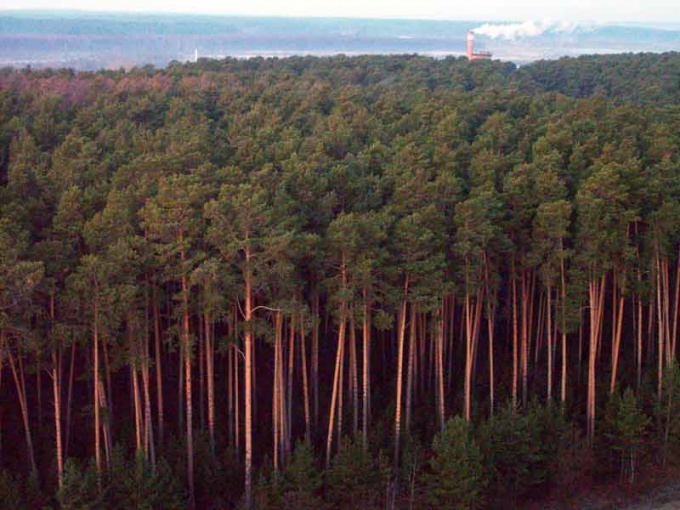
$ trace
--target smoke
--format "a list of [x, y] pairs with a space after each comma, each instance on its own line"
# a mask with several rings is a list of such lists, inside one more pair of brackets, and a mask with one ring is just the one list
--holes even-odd
[[484, 35], [494, 39], [501, 38], [509, 40], [513, 40], [521, 38], [534, 37], [547, 33], [570, 33], [580, 28], [579, 24], [564, 22], [556, 22], [544, 20], [542, 21], [526, 21], [522, 23], [496, 24], [485, 24], [472, 30], [476, 33], [474, 34]]

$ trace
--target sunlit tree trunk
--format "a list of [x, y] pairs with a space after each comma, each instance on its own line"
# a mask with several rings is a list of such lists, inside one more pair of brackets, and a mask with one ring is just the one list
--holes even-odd
[[[564, 258], [561, 258], [560, 263], [561, 297], [561, 335], [562, 357], [561, 399], [562, 409], [566, 410], [567, 371], [568, 362], [567, 353], [566, 313], [567, 302], [566, 301], [566, 275]], [[560, 252], [563, 252], [562, 240], [560, 238]]]
[[442, 304], [437, 318], [436, 351], [436, 387], [437, 407], [439, 420], [440, 430], [444, 430], [445, 420], [444, 380], [444, 326], [445, 304], [445, 300], [442, 298]]
[[403, 361], [405, 333], [405, 326], [407, 309], [408, 275], [405, 280], [404, 293], [398, 318], [397, 343], [398, 344], [397, 351], [396, 397], [395, 410], [395, 426], [394, 449], [394, 464], [396, 469], [399, 464], [399, 451], [401, 432], [402, 391], [403, 385]]
[[253, 353], [252, 308], [252, 277], [250, 264], [252, 256], [248, 242], [248, 233], [246, 233], [246, 244], [245, 251], [246, 265], [245, 276], [245, 305], [244, 318], [245, 322], [244, 349], [245, 353], [244, 376], [245, 395], [244, 399], [245, 409], [245, 424], [244, 428], [245, 440], [245, 501], [247, 510], [253, 509], [252, 474], [253, 440], [253, 427], [252, 423], [253, 413], [253, 361], [252, 357]]
[[601, 325], [603, 313], [604, 294], [606, 279], [606, 275], [603, 275], [599, 278], [591, 278], [589, 286], [590, 337], [589, 346], [588, 373], [587, 412], [587, 436], [591, 446], [594, 439], [595, 428], [596, 392], [596, 361], [598, 349], [598, 345], [601, 337]]
[[156, 381], [156, 398], [157, 408], [158, 438], [159, 448], [162, 448], [164, 438], [163, 387], [162, 364], [161, 338], [160, 323], [160, 307], [158, 302], [157, 289], [153, 284], [152, 289], [154, 334], [154, 347], [155, 359], [154, 361]]
[[620, 346], [621, 342], [625, 300], [624, 289], [619, 289], [616, 272], [613, 279], [612, 310], [613, 310], [612, 321], [612, 366], [610, 384], [610, 394], [613, 394], [616, 386], [619, 358]]
[[408, 356], [406, 392], [405, 413], [405, 426], [406, 434], [410, 430], [413, 393], [414, 365], [416, 354], [415, 352], [417, 347], [417, 307], [416, 303], [412, 303], [410, 309], [410, 324]]
[[518, 338], [519, 334], [518, 329], [518, 320], [517, 287], [517, 280], [513, 261], [512, 280], [512, 340], [513, 362], [513, 368], [512, 372], [513, 376], [512, 383], [512, 405], [514, 410], [517, 410], [518, 390]]
[[278, 311], [275, 314], [275, 328], [274, 351], [274, 370], [273, 391], [272, 410], [273, 432], [273, 462], [274, 472], [277, 473], [280, 467], [280, 459], [279, 461], [281, 440], [280, 419], [279, 421], [281, 398], [280, 394], [281, 388], [280, 382], [282, 363], [281, 342], [283, 323], [282, 312]]
[[362, 397], [362, 424], [364, 449], [368, 448], [368, 440], [370, 413], [370, 369], [371, 323], [370, 306], [368, 302], [366, 288], [363, 292], [364, 299], [363, 308], [363, 326], [362, 330], [363, 348]]
[[302, 313], [299, 318], [300, 321], [299, 327], [300, 343], [300, 361], [302, 373], [303, 391], [303, 402], [305, 425], [305, 439], [307, 442], [311, 442], [311, 433], [312, 429], [310, 409], [309, 380], [308, 382], [307, 344], [303, 319]]
[[334, 429], [334, 425], [337, 403], [341, 384], [340, 377], [342, 370], [342, 360], [344, 355], [345, 329], [346, 320], [345, 315], [345, 304], [341, 304], [339, 331], [338, 332], [338, 343], [336, 355], [334, 376], [329, 415], [328, 430], [326, 444], [326, 468], [330, 468], [332, 441]]
[[[192, 353], [190, 333], [189, 302], [189, 293], [186, 270], [186, 255], [184, 249], [180, 249], [180, 258], [182, 270], [181, 279], [182, 305], [182, 349], [184, 353], [184, 365], [186, 421], [187, 461], [187, 474], [189, 493], [189, 507], [195, 508], [194, 473], [193, 423], [192, 386], [192, 378], [191, 361]], [[180, 228], [179, 235], [179, 242], [183, 244], [183, 229]]]
[[[51, 351], [52, 365], [52, 382], [54, 406], [55, 442], [58, 486], [60, 490], [63, 488], [63, 481], [64, 461], [62, 437], [61, 416], [62, 416], [61, 403], [62, 358], [61, 349], [56, 346], [57, 339], [52, 337], [52, 347]], [[50, 294], [50, 319], [53, 329], [55, 318], [55, 305], [54, 294]], [[2, 342], [0, 342], [0, 352], [2, 349]], [[0, 356], [0, 365], [2, 360]]]
[[350, 316], [350, 381], [352, 404], [352, 431], [354, 437], [358, 432], [359, 406], [358, 370], [357, 365], [356, 340], [356, 333], [354, 319], [354, 308]]
[[64, 447], [64, 455], [68, 456], [70, 436], [70, 432], [72, 403], [74, 377], [75, 361], [75, 356], [76, 342], [73, 342], [71, 348], [71, 352], [69, 368], [69, 376], [67, 392], [66, 411], [66, 425]]

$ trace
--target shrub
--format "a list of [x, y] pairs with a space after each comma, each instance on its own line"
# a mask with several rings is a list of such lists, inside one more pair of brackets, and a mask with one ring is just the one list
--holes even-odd
[[611, 398], [606, 411], [606, 436], [610, 442], [612, 450], [618, 453], [620, 457], [621, 476], [624, 477], [627, 472], [630, 483], [634, 482], [636, 474], [636, 465], [638, 454], [643, 447], [645, 436], [650, 420], [639, 407], [633, 389], [626, 389], [622, 398], [615, 394]]
[[339, 451], [334, 458], [330, 468], [326, 471], [325, 482], [325, 493], [327, 501], [340, 508], [349, 508], [353, 506], [358, 506], [362, 508], [371, 508], [379, 506], [388, 470], [381, 455], [377, 462], [369, 452], [365, 451], [360, 441], [356, 442], [350, 439], [345, 438]]
[[533, 489], [546, 486], [555, 476], [559, 467], [556, 461], [560, 446], [568, 434], [568, 427], [558, 410], [552, 406], [543, 406], [532, 403], [526, 413], [515, 412], [509, 405], [501, 409], [482, 426], [480, 440], [490, 483], [490, 491], [493, 495], [503, 498], [505, 503], [508, 494], [521, 498]]
[[470, 424], [458, 415], [446, 423], [444, 430], [435, 436], [432, 445], [432, 451], [433, 455], [429, 461], [427, 472], [423, 475], [424, 485], [427, 491], [427, 499], [434, 508], [450, 508], [463, 509], [474, 508], [482, 502], [486, 481], [484, 477], [481, 453], [473, 437]]
[[19, 510], [26, 507], [21, 497], [21, 488], [20, 484], [8, 470], [0, 470], [0, 508], [15, 509]]

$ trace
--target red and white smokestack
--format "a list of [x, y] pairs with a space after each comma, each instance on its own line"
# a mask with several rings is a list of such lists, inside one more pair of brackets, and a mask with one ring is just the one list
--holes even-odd
[[468, 60], [473, 60], [474, 52], [474, 38], [475, 36], [473, 31], [471, 30], [470, 29], [467, 33], [467, 56]]

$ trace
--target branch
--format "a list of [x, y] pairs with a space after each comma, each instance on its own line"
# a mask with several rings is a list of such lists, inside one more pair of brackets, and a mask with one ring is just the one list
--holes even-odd
[[260, 306], [257, 306], [251, 310], [251, 313], [253, 313], [259, 309], [264, 309], [273, 312], [280, 312], [283, 310], [278, 308], [273, 308], [266, 306], [262, 305], [258, 305]]

